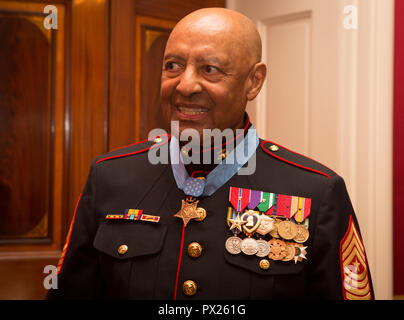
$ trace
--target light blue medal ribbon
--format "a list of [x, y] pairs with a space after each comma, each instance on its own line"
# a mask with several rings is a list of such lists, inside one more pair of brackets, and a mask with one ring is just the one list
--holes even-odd
[[255, 129], [252, 125], [243, 140], [235, 147], [223, 161], [216, 166], [216, 168], [209, 173], [205, 180], [189, 177], [184, 165], [181, 157], [178, 139], [174, 136], [171, 137], [170, 146], [171, 167], [172, 167], [173, 174], [179, 189], [183, 190], [186, 195], [195, 197], [204, 196], [210, 196], [223, 185], [240, 170], [254, 154], [259, 144], [259, 139]]

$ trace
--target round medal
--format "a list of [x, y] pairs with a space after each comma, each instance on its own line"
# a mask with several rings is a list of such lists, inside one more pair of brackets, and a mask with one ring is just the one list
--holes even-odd
[[276, 219], [274, 221], [273, 229], [269, 234], [274, 238], [280, 238], [279, 234], [278, 233], [278, 226], [281, 222], [280, 220]]
[[230, 237], [226, 240], [225, 245], [226, 250], [231, 254], [239, 254], [241, 251], [241, 245], [242, 239], [236, 236], [231, 236], [233, 237]]
[[258, 249], [258, 245], [256, 240], [252, 238], [246, 238], [242, 240], [241, 245], [241, 250], [244, 254], [249, 255], [254, 255], [257, 253]]
[[260, 239], [256, 241], [256, 242], [258, 246], [258, 250], [256, 254], [256, 256], [260, 257], [264, 257], [268, 255], [270, 251], [270, 248], [267, 241]]
[[285, 243], [286, 245], [286, 256], [281, 260], [284, 261], [291, 261], [295, 256], [295, 248], [294, 244], [290, 243]]
[[290, 240], [294, 238], [297, 234], [297, 225], [289, 221], [282, 221], [278, 226], [278, 232], [281, 237], [286, 240]]
[[286, 255], [287, 254], [286, 249], [286, 245], [284, 241], [277, 239], [272, 239], [268, 242], [269, 248], [270, 246], [270, 251], [268, 255], [269, 258], [275, 260], [282, 260]]
[[309, 237], [309, 232], [307, 228], [303, 225], [299, 225], [301, 224], [297, 225], [297, 235], [292, 239], [298, 243], [302, 243], [306, 242]]

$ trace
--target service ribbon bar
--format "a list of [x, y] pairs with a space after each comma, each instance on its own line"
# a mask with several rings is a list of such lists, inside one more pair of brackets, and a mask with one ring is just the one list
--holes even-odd
[[[258, 210], [262, 213], [272, 216], [281, 216], [303, 224], [310, 214], [311, 206], [311, 199], [297, 196], [288, 195], [252, 190], [241, 188], [230, 187], [229, 200], [236, 212], [242, 212], [246, 207], [250, 210]], [[229, 208], [228, 215], [228, 220], [233, 214]]]
[[109, 220], [121, 220], [144, 221], [158, 223], [160, 219], [160, 216], [156, 216], [152, 215], [144, 214], [142, 209], [125, 209], [124, 214], [110, 214], [106, 215], [106, 219]]

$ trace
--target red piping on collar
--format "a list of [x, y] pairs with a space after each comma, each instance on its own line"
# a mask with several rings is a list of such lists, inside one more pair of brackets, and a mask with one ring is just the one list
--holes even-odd
[[147, 148], [140, 150], [131, 153], [113, 156], [107, 157], [99, 160], [95, 163], [97, 164], [103, 161], [117, 158], [129, 156], [147, 151], [150, 149], [155, 148], [169, 141], [170, 137], [170, 134], [162, 134], [164, 135], [159, 135], [152, 138], [148, 139], [129, 145], [115, 149], [113, 151], [121, 149], [127, 147], [139, 144], [147, 141], [151, 141], [158, 137], [163, 138], [161, 137], [167, 136], [167, 139], [157, 144], [155, 144]]
[[291, 152], [309, 159], [318, 163], [321, 165], [323, 165], [322, 164], [308, 157], [298, 153], [290, 150], [278, 144], [274, 143], [270, 141], [264, 141], [261, 143], [261, 147], [265, 152], [274, 157], [285, 162], [301, 168], [306, 170], [320, 174], [327, 177], [327, 178], [331, 178], [330, 175], [327, 174], [317, 170], [303, 166], [287, 160], [276, 155], [270, 152], [266, 149], [264, 148], [264, 144], [268, 143], [276, 145], [282, 148]]

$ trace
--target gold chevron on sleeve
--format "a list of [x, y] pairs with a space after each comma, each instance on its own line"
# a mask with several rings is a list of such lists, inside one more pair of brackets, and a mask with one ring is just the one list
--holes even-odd
[[347, 300], [367, 300], [372, 299], [372, 297], [369, 280], [367, 262], [364, 245], [358, 231], [352, 218], [352, 215], [350, 217], [348, 229], [340, 243], [340, 258], [342, 281], [342, 285], [344, 297]]

